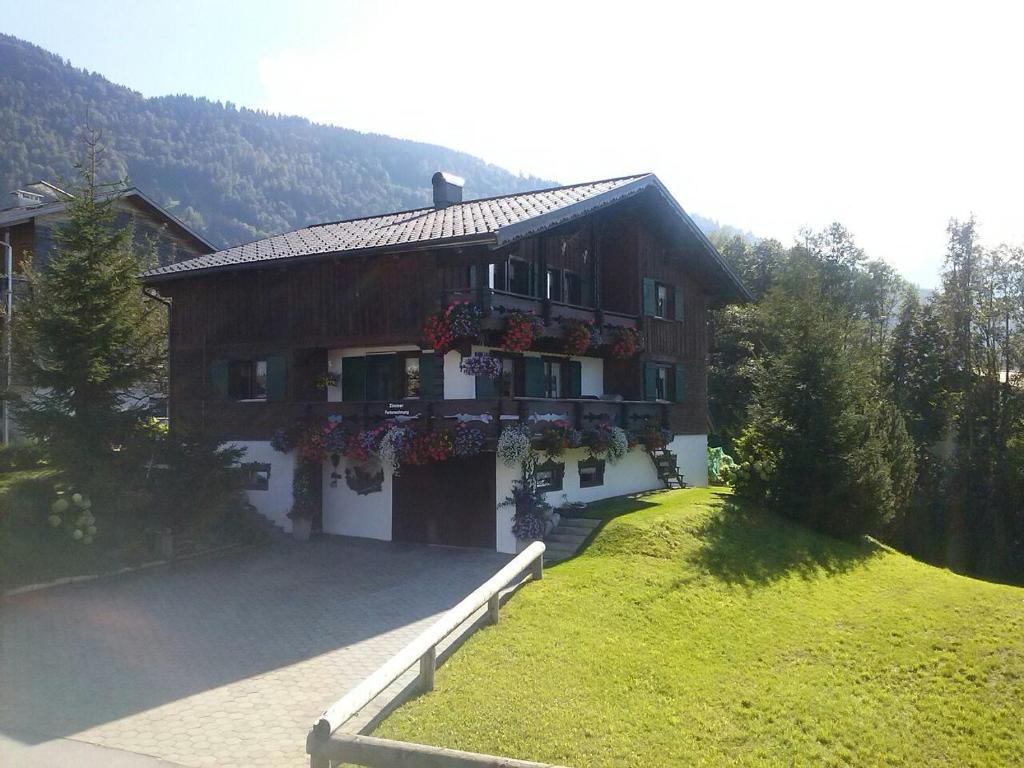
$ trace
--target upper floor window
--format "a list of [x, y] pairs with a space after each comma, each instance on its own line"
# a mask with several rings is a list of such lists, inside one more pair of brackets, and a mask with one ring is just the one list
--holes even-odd
[[443, 363], [440, 355], [422, 355], [416, 352], [374, 354], [363, 356], [350, 356], [342, 358], [341, 386], [343, 401], [381, 401], [439, 397], [437, 390], [443, 385], [440, 367]]
[[671, 320], [683, 320], [683, 294], [681, 288], [646, 277], [643, 281], [643, 313], [657, 318]]
[[219, 359], [212, 362], [209, 369], [209, 379], [211, 392], [220, 397], [238, 401], [251, 401], [284, 400], [286, 392], [287, 359], [284, 355], [269, 354], [246, 359]]
[[543, 360], [544, 392], [543, 396], [547, 398], [557, 398], [562, 397], [562, 375], [563, 361]]
[[490, 289], [528, 296], [536, 296], [538, 292], [535, 276], [535, 265], [525, 260], [513, 256], [500, 263], [489, 264], [488, 283]]
[[582, 278], [578, 273], [568, 270], [552, 268], [547, 270], [546, 297], [552, 301], [574, 305], [583, 305], [583, 289]]
[[228, 365], [228, 397], [233, 400], [267, 400], [267, 362], [264, 358], [259, 360], [242, 360], [230, 361]]
[[644, 364], [644, 397], [648, 400], [664, 400], [676, 402], [682, 402], [685, 396], [686, 384], [685, 367], [681, 364], [670, 364], [649, 362]]

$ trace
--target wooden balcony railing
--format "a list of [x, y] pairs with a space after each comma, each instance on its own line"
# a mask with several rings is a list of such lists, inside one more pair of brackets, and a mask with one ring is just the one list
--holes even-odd
[[561, 329], [558, 320], [600, 321], [604, 325], [635, 328], [639, 325], [637, 316], [614, 312], [589, 306], [572, 304], [487, 288], [468, 288], [443, 291], [442, 306], [448, 306], [454, 303], [474, 302], [481, 305], [487, 313], [483, 326], [485, 330], [502, 329], [504, 315], [515, 310], [535, 313], [548, 322], [543, 335], [560, 335]]
[[371, 427], [392, 420], [425, 429], [441, 429], [461, 422], [481, 429], [488, 438], [496, 438], [506, 423], [525, 423], [538, 432], [554, 419], [564, 420], [576, 429], [587, 430], [603, 422], [633, 431], [648, 425], [669, 428], [678, 433], [704, 433], [703, 412], [694, 405], [660, 402], [586, 399], [501, 398], [503, 399], [406, 400], [396, 409], [385, 402], [237, 402], [218, 400], [196, 401], [172, 405], [171, 427], [181, 424], [190, 429], [198, 429], [224, 440], [269, 440], [277, 430], [303, 418], [325, 420], [332, 415], [359, 428]]

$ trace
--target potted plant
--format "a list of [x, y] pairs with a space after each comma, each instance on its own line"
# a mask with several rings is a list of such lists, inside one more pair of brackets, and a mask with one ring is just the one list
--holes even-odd
[[511, 352], [523, 352], [530, 349], [534, 342], [540, 335], [542, 328], [542, 320], [531, 312], [525, 312], [518, 310], [513, 310], [506, 320], [505, 329], [501, 344], [504, 349]]

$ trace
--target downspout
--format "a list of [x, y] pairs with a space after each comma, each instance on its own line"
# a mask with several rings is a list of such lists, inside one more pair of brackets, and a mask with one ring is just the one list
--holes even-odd
[[162, 297], [151, 288], [147, 286], [142, 286], [142, 294], [146, 297], [164, 304], [167, 308], [167, 339], [168, 347], [167, 351], [168, 355], [167, 362], [167, 379], [168, 385], [166, 414], [169, 422], [170, 420], [170, 396], [171, 356], [171, 341], [172, 305], [170, 301]]
[[9, 417], [10, 395], [12, 376], [12, 336], [13, 284], [13, 249], [10, 243], [10, 228], [5, 230], [4, 239], [2, 244], [5, 250], [4, 268], [5, 284], [4, 306], [6, 317], [4, 328], [5, 384], [5, 397], [3, 405], [3, 445], [9, 445], [10, 435], [10, 421]]

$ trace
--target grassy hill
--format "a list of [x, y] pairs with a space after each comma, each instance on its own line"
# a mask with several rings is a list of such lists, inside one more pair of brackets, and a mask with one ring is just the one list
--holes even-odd
[[933, 568], [876, 545], [838, 542], [738, 505], [727, 493], [695, 489], [604, 503], [593, 512], [611, 519], [583, 555], [548, 570], [543, 581], [529, 585], [504, 608], [500, 624], [477, 633], [438, 673], [436, 690], [402, 707], [374, 735], [574, 766], [803, 765], [1024, 765], [1024, 589], [976, 581]]

